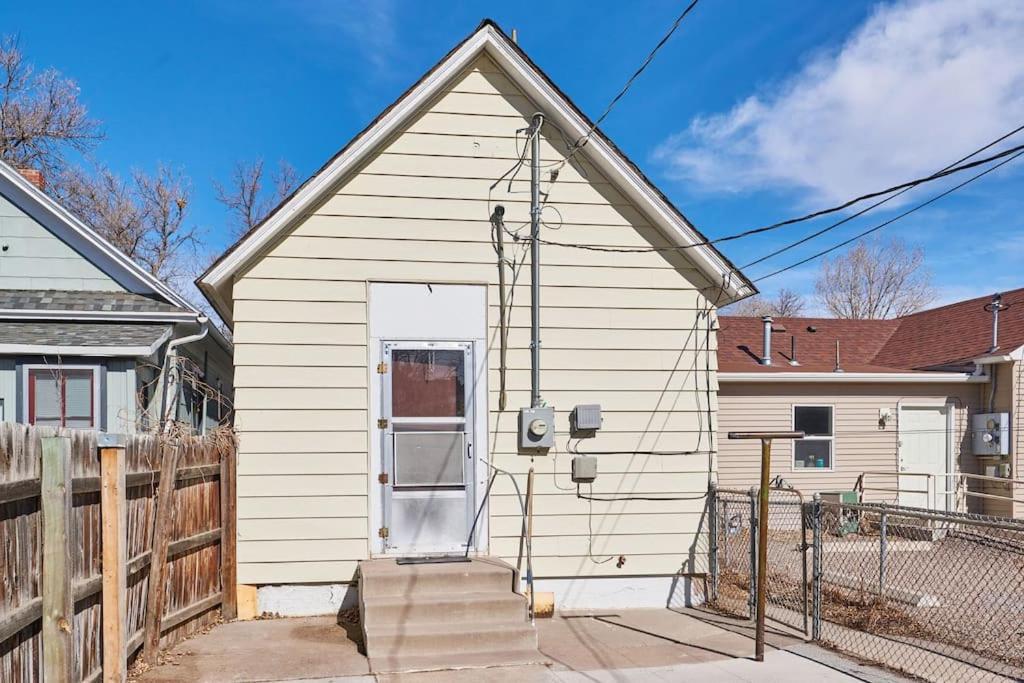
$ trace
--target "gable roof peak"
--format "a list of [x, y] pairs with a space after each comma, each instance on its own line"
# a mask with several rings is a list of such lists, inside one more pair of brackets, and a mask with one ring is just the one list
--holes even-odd
[[492, 19], [485, 18], [472, 33], [465, 38], [293, 193], [279, 204], [268, 216], [221, 255], [195, 283], [227, 322], [231, 323], [233, 276], [260, 256], [313, 205], [326, 193], [359, 168], [360, 163], [368, 157], [480, 54], [486, 53], [544, 114], [547, 119], [576, 139], [589, 135], [588, 144], [579, 152], [620, 190], [676, 246], [687, 248], [686, 254], [709, 283], [708, 290], [721, 288], [720, 301], [722, 305], [756, 293], [756, 287], [723, 255], [717, 250], [619, 148], [614, 145]]

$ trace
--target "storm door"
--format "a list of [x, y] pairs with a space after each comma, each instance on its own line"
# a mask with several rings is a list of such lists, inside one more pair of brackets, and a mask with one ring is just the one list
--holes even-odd
[[386, 552], [397, 555], [457, 554], [465, 549], [473, 514], [474, 486], [472, 391], [472, 342], [384, 342], [382, 350], [382, 417], [378, 426], [382, 435], [384, 527], [381, 531]]

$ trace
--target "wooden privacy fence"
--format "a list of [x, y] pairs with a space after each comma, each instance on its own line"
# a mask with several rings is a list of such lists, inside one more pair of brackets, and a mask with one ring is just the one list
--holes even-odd
[[235, 445], [231, 432], [219, 431], [205, 437], [116, 436], [89, 431], [58, 430], [0, 423], [0, 682], [124, 680], [128, 661], [139, 652], [153, 660], [159, 647], [170, 645], [216, 621], [221, 612], [228, 619], [235, 617]]

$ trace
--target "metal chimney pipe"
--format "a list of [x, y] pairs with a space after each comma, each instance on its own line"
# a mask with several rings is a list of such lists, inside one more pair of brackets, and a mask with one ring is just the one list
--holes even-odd
[[841, 366], [840, 359], [840, 342], [837, 338], [835, 345], [835, 365], [834, 372], [844, 372]]
[[797, 343], [795, 335], [791, 335], [791, 350], [789, 362], [790, 366], [798, 366], [800, 365], [797, 359], [796, 354]]
[[772, 324], [773, 320], [771, 316], [762, 316], [763, 330], [763, 354], [760, 362], [762, 365], [769, 366], [772, 364], [771, 355], [771, 340]]
[[989, 353], [995, 352], [999, 348], [998, 339], [998, 333], [999, 313], [1003, 306], [1001, 302], [1001, 293], [995, 293], [991, 302], [986, 308], [990, 309], [992, 313], [992, 342]]

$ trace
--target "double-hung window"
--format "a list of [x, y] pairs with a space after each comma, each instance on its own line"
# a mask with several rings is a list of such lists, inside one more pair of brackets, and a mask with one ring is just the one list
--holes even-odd
[[834, 410], [832, 406], [820, 406], [798, 405], [793, 407], [793, 430], [804, 432], [805, 438], [793, 441], [793, 469], [832, 469], [834, 454]]
[[35, 425], [81, 429], [89, 429], [97, 426], [97, 409], [95, 397], [96, 371], [90, 368], [65, 369], [33, 368], [27, 371], [27, 394], [28, 422]]

